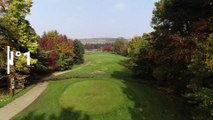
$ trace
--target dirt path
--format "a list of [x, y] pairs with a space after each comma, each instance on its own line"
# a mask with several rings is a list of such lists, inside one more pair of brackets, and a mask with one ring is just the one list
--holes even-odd
[[18, 113], [22, 111], [23, 110], [35, 100], [47, 87], [48, 86], [48, 82], [41, 82], [43, 83], [39, 83], [25, 94], [22, 96], [18, 98], [12, 102], [0, 109], [0, 120], [8, 120], [10, 119]]
[[47, 87], [48, 85], [48, 81], [45, 80], [47, 80], [53, 76], [57, 76], [68, 72], [75, 71], [81, 69], [86, 66], [90, 64], [91, 63], [90, 61], [77, 68], [71, 70], [60, 72], [56, 72], [54, 73], [50, 76], [43, 79], [44, 82], [39, 83], [25, 94], [21, 96], [12, 102], [2, 108], [0, 108], [0, 120], [8, 120], [10, 119], [17, 114], [23, 110], [34, 101], [38, 98]]

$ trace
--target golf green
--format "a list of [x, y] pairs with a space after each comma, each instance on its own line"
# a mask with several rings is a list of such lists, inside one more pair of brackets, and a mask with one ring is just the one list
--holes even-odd
[[123, 102], [122, 94], [122, 90], [120, 86], [117, 84], [111, 81], [106, 81], [92, 80], [88, 80], [90, 81], [85, 81], [79, 82], [72, 84], [64, 91], [59, 100], [59, 103], [65, 108], [73, 108], [74, 110], [86, 112], [88, 114], [95, 114], [106, 113], [118, 108]]

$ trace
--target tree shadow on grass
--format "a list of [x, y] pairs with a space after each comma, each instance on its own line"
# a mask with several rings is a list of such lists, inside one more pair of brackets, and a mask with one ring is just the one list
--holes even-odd
[[[131, 120], [171, 120], [169, 119], [176, 120], [189, 120], [191, 119], [187, 108], [184, 108], [184, 103], [180, 103], [184, 101], [182, 101], [175, 97], [167, 94], [157, 90], [158, 89], [152, 88], [155, 87], [151, 84], [149, 84], [145, 85], [146, 81], [139, 79], [133, 78], [133, 73], [126, 67], [119, 71], [114, 71], [111, 75], [112, 78], [118, 79], [122, 81], [125, 85], [126, 86], [122, 88], [123, 93], [127, 96], [128, 99], [134, 103], [134, 106], [128, 107], [128, 110], [131, 116]], [[118, 64], [123, 65], [123, 61]], [[145, 89], [141, 89], [142, 86]], [[170, 97], [174, 97], [175, 98], [172, 98]]]
[[59, 115], [51, 114], [53, 115], [48, 115], [44, 113], [42, 114], [35, 113], [34, 111], [30, 112], [25, 116], [22, 118], [18, 118], [14, 120], [21, 120], [19, 119], [24, 120], [91, 120], [90, 116], [81, 112], [82, 111], [76, 111], [72, 108], [63, 108], [60, 113]]
[[[128, 107], [128, 110], [131, 115], [131, 119], [134, 120], [142, 120], [146, 118], [143, 115], [143, 110], [142, 112], [140, 103], [137, 99], [137, 95], [135, 95], [134, 90], [133, 92], [130, 88], [129, 90], [130, 85], [129, 83], [130, 81], [134, 81], [134, 79], [132, 77], [133, 74], [132, 73], [129, 69], [125, 67], [126, 68], [124, 68], [120, 71], [114, 71], [111, 75], [111, 77], [117, 79], [122, 80], [122, 81], [125, 85], [127, 87], [123, 87], [122, 90], [125, 95], [126, 95], [129, 100], [134, 102], [134, 106], [131, 108], [132, 107]], [[119, 63], [119, 64], [123, 65], [123, 62]]]
[[127, 62], [127, 60], [122, 60], [124, 61], [120, 61], [118, 64], [124, 67], [119, 71], [114, 71], [111, 75], [111, 77], [117, 79], [128, 80], [132, 79], [133, 74], [131, 70], [125, 65], [125, 62]]

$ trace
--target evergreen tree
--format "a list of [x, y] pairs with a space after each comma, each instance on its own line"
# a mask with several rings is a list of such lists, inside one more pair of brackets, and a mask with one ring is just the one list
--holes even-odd
[[80, 41], [76, 39], [75, 41], [74, 39], [74, 52], [75, 56], [74, 59], [74, 63], [79, 64], [85, 63], [84, 62], [84, 55], [85, 51], [84, 50], [84, 45], [80, 42], [82, 41]]

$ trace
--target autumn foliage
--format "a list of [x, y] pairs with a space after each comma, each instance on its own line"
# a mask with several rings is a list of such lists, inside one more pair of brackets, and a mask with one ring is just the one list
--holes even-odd
[[69, 40], [65, 35], [59, 35], [58, 33], [53, 37], [52, 37], [49, 32], [49, 35], [45, 33], [42, 37], [40, 41], [39, 42], [39, 50], [43, 53], [45, 58], [43, 62], [44, 66], [45, 66], [49, 69], [54, 70], [64, 70], [69, 69], [72, 67], [73, 63], [73, 57], [75, 56], [74, 51], [73, 42], [70, 38]]
[[112, 52], [113, 48], [113, 46], [111, 45], [106, 45], [108, 46], [103, 46], [102, 49], [102, 51], [107, 52]]
[[152, 25], [155, 31], [141, 37], [137, 37], [133, 38], [128, 47], [128, 53], [131, 58], [129, 62], [131, 68], [137, 76], [146, 80], [150, 80], [160, 86], [163, 86], [171, 92], [179, 94], [188, 99], [191, 106], [194, 106], [194, 111], [192, 119], [197, 120], [213, 120], [213, 84], [212, 80], [213, 76], [213, 4], [212, 0], [161, 0], [155, 3], [156, 7], [153, 12]]

